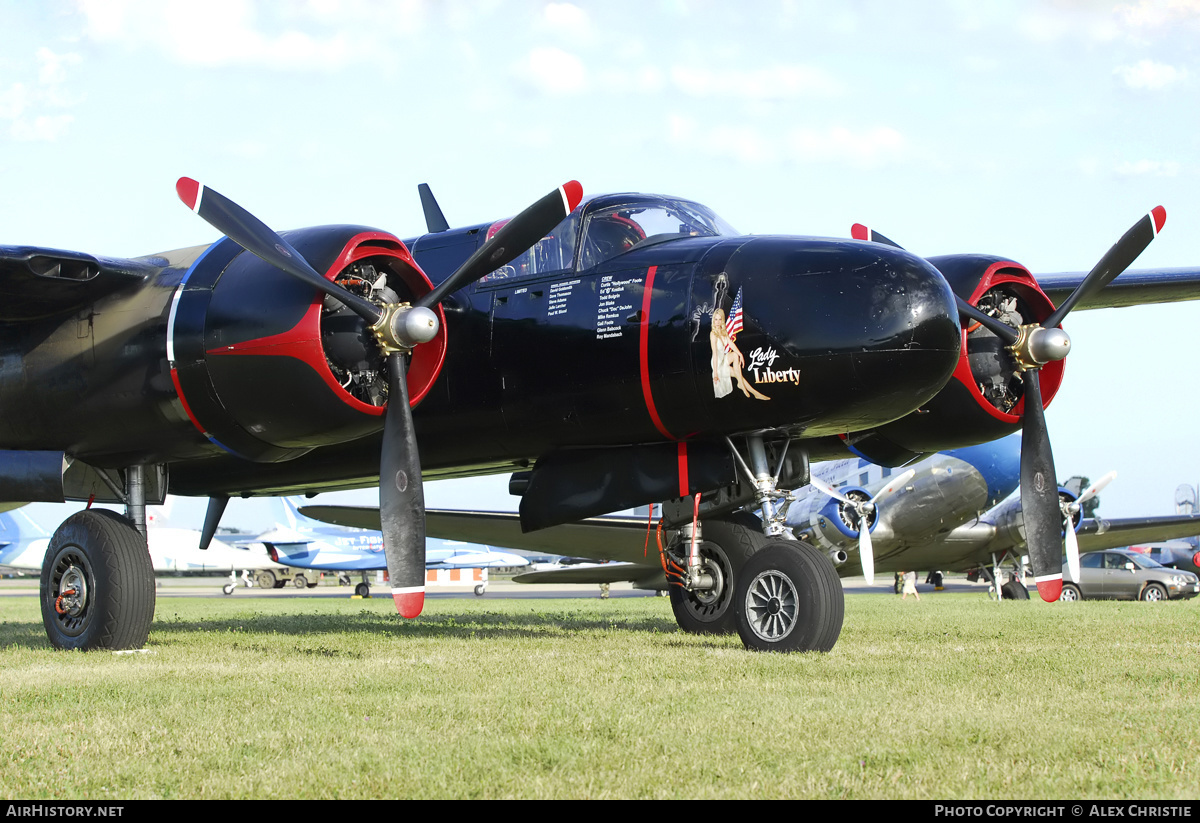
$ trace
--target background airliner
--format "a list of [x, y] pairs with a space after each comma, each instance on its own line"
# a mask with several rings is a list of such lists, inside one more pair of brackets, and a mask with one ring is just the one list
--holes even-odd
[[[1000, 577], [1004, 598], [1028, 598], [1023, 579], [1024, 525], [1019, 498], [1011, 495], [1019, 486], [1020, 433], [990, 443], [937, 453], [905, 470], [890, 470], [857, 458], [815, 465], [812, 473], [817, 482], [837, 491], [843, 499], [835, 499], [813, 485], [796, 492], [786, 511], [786, 521], [798, 537], [827, 552], [843, 577], [863, 573], [861, 516], [866, 513], [874, 572], [982, 570], [986, 577]], [[665, 589], [667, 585], [652, 532], [645, 517], [602, 517], [523, 534], [516, 513], [429, 510], [427, 533], [465, 541], [489, 540], [493, 544], [519, 550], [574, 555], [622, 562], [605, 566], [529, 572], [513, 578], [519, 582], [595, 583], [633, 581], [638, 588]], [[1077, 508], [1069, 511], [1081, 552], [1191, 536], [1200, 533], [1200, 514], [1118, 519], [1082, 518]], [[372, 508], [312, 505], [303, 507], [305, 514], [324, 521], [364, 527], [378, 522], [378, 511]], [[1060, 488], [1065, 515], [1076, 494]]]

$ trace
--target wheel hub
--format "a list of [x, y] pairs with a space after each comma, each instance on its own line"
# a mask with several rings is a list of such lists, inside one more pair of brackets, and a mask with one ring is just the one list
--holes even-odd
[[768, 570], [758, 575], [751, 583], [747, 592], [745, 607], [750, 628], [760, 638], [767, 641], [777, 641], [788, 635], [796, 625], [799, 606], [797, 588], [788, 576], [776, 570]]
[[58, 609], [60, 613], [75, 617], [79, 616], [84, 610], [87, 604], [88, 590], [86, 576], [81, 568], [71, 564], [63, 574], [60, 580], [59, 587]]

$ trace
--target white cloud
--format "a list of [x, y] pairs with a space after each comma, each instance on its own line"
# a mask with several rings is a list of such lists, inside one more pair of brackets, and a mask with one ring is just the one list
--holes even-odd
[[843, 84], [822, 69], [798, 64], [791, 64], [759, 69], [739, 70], [720, 70], [683, 66], [673, 66], [670, 73], [672, 81], [678, 89], [688, 95], [697, 97], [724, 96], [758, 100], [789, 99], [806, 96], [828, 97], [842, 93]]
[[582, 9], [575, 5], [568, 3], [552, 3], [547, 4], [544, 10], [543, 18], [548, 26], [570, 34], [584, 35], [590, 32], [591, 22], [589, 15]]
[[1115, 11], [1118, 17], [1129, 26], [1140, 29], [1155, 28], [1183, 21], [1200, 21], [1200, 0], [1138, 0], [1138, 2], [1117, 7]]
[[1145, 59], [1134, 65], [1117, 67], [1114, 71], [1127, 87], [1135, 89], [1158, 90], [1173, 84], [1187, 77], [1186, 69], [1179, 68]]
[[[200, 3], [189, 0], [78, 0], [80, 10], [86, 19], [85, 34], [95, 41], [120, 44], [130, 48], [152, 47], [183, 64], [204, 66], [255, 65], [276, 69], [330, 70], [341, 67], [358, 54], [351, 37], [344, 32], [327, 33], [330, 4], [321, 2], [300, 6], [262, 6], [246, 0], [210, 0]], [[259, 20], [259, 10], [280, 12], [281, 20], [272, 22], [276, 32], [266, 34]], [[321, 33], [306, 33], [300, 25], [314, 23]], [[352, 4], [345, 11], [352, 12], [359, 6]]]
[[1114, 170], [1118, 175], [1127, 176], [1137, 176], [1174, 177], [1178, 175], [1180, 168], [1178, 162], [1168, 161], [1155, 161], [1143, 159], [1136, 161], [1125, 161], [1116, 166]]
[[858, 168], [874, 168], [901, 157], [907, 142], [901, 133], [890, 127], [876, 127], [858, 132], [838, 125], [824, 130], [801, 128], [793, 130], [788, 137], [788, 146], [794, 159], [805, 162], [823, 162], [834, 161]]
[[575, 55], [555, 47], [541, 47], [534, 49], [516, 65], [516, 73], [539, 90], [547, 94], [564, 95], [576, 93], [585, 89], [587, 85], [587, 72], [582, 60]]
[[72, 115], [63, 114], [59, 115], [39, 115], [29, 119], [18, 119], [11, 126], [10, 133], [14, 139], [21, 141], [44, 141], [51, 142], [56, 140], [63, 135], [74, 119]]
[[669, 117], [667, 123], [668, 138], [673, 144], [713, 156], [732, 158], [743, 163], [764, 164], [787, 160], [802, 163], [829, 163], [858, 168], [874, 168], [896, 160], [903, 156], [907, 148], [907, 141], [901, 133], [890, 127], [877, 127], [858, 130], [835, 126], [824, 129], [796, 128], [779, 137], [770, 130], [747, 124], [715, 126], [702, 125], [692, 118], [677, 114]]
[[53, 110], [67, 108], [76, 102], [63, 90], [68, 77], [68, 68], [81, 62], [79, 56], [72, 53], [58, 54], [43, 46], [35, 54], [37, 65], [36, 79], [33, 83], [15, 82], [0, 91], [0, 120], [10, 121], [8, 130], [11, 137], [21, 141], [54, 141], [63, 135], [75, 118], [65, 113], [48, 113]]

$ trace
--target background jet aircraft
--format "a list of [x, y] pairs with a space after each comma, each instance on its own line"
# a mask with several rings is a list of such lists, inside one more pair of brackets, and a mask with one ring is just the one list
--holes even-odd
[[[152, 510], [147, 518], [149, 552], [154, 573], [180, 573], [185, 572], [235, 575], [240, 572], [281, 568], [280, 564], [272, 561], [266, 552], [235, 548], [218, 541], [203, 550], [199, 548], [201, 533], [196, 530], [166, 525], [165, 516]], [[51, 535], [21, 508], [0, 514], [0, 566], [28, 572], [40, 572]]]
[[[366, 572], [387, 569], [382, 534], [378, 529], [346, 527], [322, 523], [305, 516], [291, 499], [281, 497], [280, 504], [284, 513], [284, 520], [277, 529], [257, 537], [255, 542], [263, 544], [272, 559], [287, 566], [325, 571], [362, 572], [362, 581], [355, 587], [356, 594], [368, 596], [370, 584]], [[426, 569], [509, 568], [529, 566], [529, 560], [521, 555], [498, 551], [489, 546], [427, 537]]]

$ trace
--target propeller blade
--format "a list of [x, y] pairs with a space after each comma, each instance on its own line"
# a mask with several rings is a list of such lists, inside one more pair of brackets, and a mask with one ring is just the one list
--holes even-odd
[[1016, 342], [1019, 335], [1017, 331], [1005, 323], [983, 312], [956, 295], [956, 301], [960, 316], [969, 318], [981, 324], [1010, 345]]
[[1123, 272], [1157, 236], [1165, 224], [1166, 212], [1162, 206], [1157, 206], [1131, 227], [1105, 254], [1079, 285], [1041, 325], [1045, 328], [1056, 328], [1077, 303], [1105, 286]]
[[505, 224], [458, 269], [430, 292], [415, 302], [416, 306], [431, 307], [441, 302], [445, 297], [515, 259], [533, 246], [555, 227], [578, 205], [582, 198], [582, 186], [576, 181], [570, 181], [537, 201]]
[[1110, 472], [1095, 482], [1084, 491], [1074, 503], [1081, 504], [1095, 496], [1113, 480], [1118, 475], [1115, 470]]
[[860, 560], [866, 585], [871, 586], [874, 582], [874, 572], [873, 545], [869, 525], [869, 519], [864, 512], [860, 512], [859, 546]]
[[387, 565], [397, 611], [406, 618], [417, 617], [423, 609], [425, 570], [425, 512], [421, 471], [406, 379], [405, 355], [394, 353], [388, 356], [389, 392], [384, 427], [380, 465], [380, 519]]
[[180, 177], [175, 188], [181, 201], [212, 226], [248, 251], [284, 272], [337, 299], [372, 324], [378, 321], [382, 314], [380, 309], [372, 303], [343, 289], [321, 275], [283, 238], [243, 208], [214, 190], [188, 177]]
[[894, 247], [899, 249], [903, 249], [898, 243], [860, 223], [854, 223], [851, 229], [851, 235], [853, 239], [871, 242], [876, 242]]
[[1071, 583], [1078, 583], [1080, 578], [1080, 560], [1078, 540], [1072, 520], [1069, 516], [1064, 523], [1065, 531], [1065, 547], [1068, 569], [1068, 576]]
[[809, 483], [823, 493], [841, 502], [853, 505], [853, 501], [844, 496], [829, 485], [815, 476], [811, 476]]
[[1021, 500], [1028, 552], [1039, 594], [1047, 602], [1058, 601], [1062, 585], [1062, 517], [1053, 457], [1046, 426], [1038, 370], [1027, 370], [1023, 374], [1025, 404], [1021, 451]]
[[883, 488], [872, 497], [869, 502], [872, 504], [876, 503], [883, 495], [889, 494], [902, 487], [915, 476], [915, 469], [910, 469], [905, 472], [893, 478], [890, 483]]

